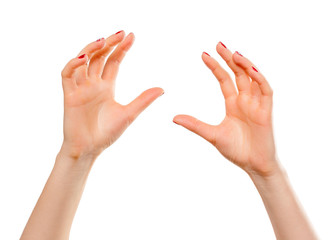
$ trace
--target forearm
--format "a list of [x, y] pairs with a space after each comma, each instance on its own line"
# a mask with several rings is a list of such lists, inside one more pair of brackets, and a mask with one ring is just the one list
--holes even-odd
[[88, 175], [95, 159], [91, 157], [85, 157], [85, 159], [74, 159], [69, 157], [64, 153], [60, 151], [58, 154], [52, 171], [33, 211], [30, 217], [21, 237], [21, 240], [28, 240], [30, 239], [37, 240], [41, 239], [46, 240], [51, 240], [68, 239], [73, 219], [83, 192]]
[[272, 224], [277, 239], [286, 240], [294, 240], [298, 239], [303, 240], [313, 240], [317, 238], [304, 212], [291, 187], [285, 171], [279, 164], [272, 175], [262, 177], [255, 174], [249, 174], [255, 185], [262, 199]]

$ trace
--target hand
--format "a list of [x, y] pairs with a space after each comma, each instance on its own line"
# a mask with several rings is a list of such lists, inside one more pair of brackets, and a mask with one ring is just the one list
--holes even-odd
[[[77, 57], [69, 61], [62, 71], [62, 84], [64, 92], [64, 138], [61, 150], [71, 157], [76, 158], [87, 155], [95, 157], [117, 140], [124, 131], [144, 109], [148, 106], [158, 97], [163, 94], [163, 89], [159, 88], [152, 88], [145, 91], [128, 105], [121, 105], [114, 100], [114, 93], [115, 81], [121, 61], [134, 42], [134, 34], [130, 33], [125, 37], [124, 30], [110, 36], [106, 39], [100, 39], [87, 45], [78, 55]], [[112, 50], [117, 45], [113, 52]]]
[[188, 129], [204, 138], [216, 147], [224, 157], [240, 167], [248, 173], [256, 173], [260, 175], [269, 175], [276, 169], [277, 164], [272, 126], [272, 101], [273, 91], [264, 77], [250, 61], [237, 52], [234, 54], [221, 43], [217, 43], [217, 51], [233, 72], [235, 75], [238, 93], [229, 74], [221, 67], [217, 61], [206, 53], [202, 53], [202, 58], [207, 67], [211, 70], [220, 83], [221, 88], [225, 101], [226, 115], [223, 121], [218, 125], [210, 125], [188, 115], [177, 115], [172, 121]]

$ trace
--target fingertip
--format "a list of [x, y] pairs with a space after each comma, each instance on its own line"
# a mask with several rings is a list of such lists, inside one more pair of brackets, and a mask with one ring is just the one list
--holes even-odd
[[77, 57], [79, 59], [86, 59], [87, 54], [86, 56], [86, 54], [83, 54]]
[[173, 122], [179, 125], [181, 124], [179, 123], [181, 123], [183, 119], [186, 119], [184, 118], [188, 116], [183, 114], [179, 114], [177, 115], [173, 118]]
[[177, 121], [176, 120], [176, 116], [175, 116], [172, 121], [174, 121], [172, 122], [178, 125]]
[[131, 32], [127, 35], [131, 35], [134, 39], [135, 38], [135, 34], [132, 32]]
[[96, 41], [91, 44], [94, 44], [94, 47], [93, 48], [99, 49], [103, 48], [106, 44], [106, 39], [102, 37], [102, 38], [97, 39]]
[[121, 30], [117, 32], [116, 31], [115, 35], [123, 35], [125, 33], [124, 30]]
[[239, 52], [237, 51], [235, 52], [238, 56], [243, 57], [243, 55]]
[[155, 88], [150, 88], [149, 91], [152, 91], [155, 96], [159, 97], [163, 95], [164, 94], [164, 90], [162, 88], [158, 87], [153, 87]]
[[100, 38], [95, 41], [96, 42], [100, 42], [104, 40], [104, 38]]
[[134, 42], [135, 38], [134, 34], [132, 32], [128, 34], [125, 38], [122, 43], [122, 48], [126, 51], [128, 51], [130, 49]]
[[105, 38], [101, 38], [97, 40], [96, 41], [98, 45], [99, 43], [100, 48], [102, 48], [106, 45], [106, 41]]
[[178, 116], [180, 115], [176, 115], [173, 119], [173, 122], [178, 125], [179, 125], [178, 120]]
[[231, 60], [233, 55], [231, 51], [221, 42], [219, 42], [216, 46], [216, 50], [217, 52], [222, 58], [229, 66], [233, 71], [233, 69], [231, 65]]
[[[99, 39], [95, 41], [88, 44], [78, 55], [79, 55], [78, 58], [85, 58], [89, 59], [90, 58], [98, 51], [103, 48], [106, 44], [106, 42], [104, 38], [99, 38]], [[85, 55], [87, 56], [82, 56]]]
[[133, 32], [130, 32], [127, 36], [127, 37], [131, 42], [132, 45], [135, 40], [135, 36]]
[[243, 57], [243, 55], [237, 51], [235, 51], [232, 57], [234, 58], [232, 59], [236, 62]]
[[116, 39], [119, 41], [122, 41], [123, 40], [125, 36], [125, 31], [123, 30], [121, 30], [111, 35], [109, 38]]
[[202, 57], [206, 56], [210, 57], [210, 54], [206, 53], [208, 52], [203, 52], [202, 55]]
[[106, 39], [102, 38], [99, 40], [98, 38], [97, 43], [97, 45], [95, 50], [94, 51], [94, 52], [97, 51], [104, 49], [107, 45], [107, 43]]
[[158, 87], [154, 87], [147, 90], [150, 92], [153, 92], [153, 94], [160, 96], [164, 94], [164, 90], [162, 88]]
[[218, 46], [223, 46], [221, 47], [226, 49], [228, 48], [224, 45], [226, 44], [223, 44], [220, 40], [217, 45]]
[[203, 122], [194, 117], [189, 115], [185, 115], [181, 114], [182, 115], [176, 115], [173, 120], [173, 122], [193, 132], [202, 137], [211, 143], [214, 142], [212, 131], [213, 130], [213, 126]]
[[216, 45], [216, 50], [219, 54], [223, 48], [223, 47], [220, 43], [219, 41]]
[[160, 95], [158, 96], [160, 96], [164, 95], [165, 91], [161, 88], [159, 88], [160, 90]]
[[111, 35], [109, 38], [116, 39], [120, 42], [123, 41], [123, 40], [125, 36], [125, 31], [123, 30], [121, 30], [117, 32], [116, 33]]
[[236, 51], [235, 52], [232, 56], [233, 62], [238, 65], [241, 66], [243, 65], [246, 59], [240, 52]]
[[223, 53], [229, 51], [225, 45], [220, 41], [221, 42], [218, 42], [216, 46], [216, 50], [221, 56], [225, 54]]
[[81, 55], [71, 60], [68, 65], [69, 65], [69, 67], [73, 69], [72, 71], [77, 68], [87, 63], [88, 61], [88, 55], [86, 54], [81, 54]]
[[207, 52], [203, 52], [201, 56], [201, 57], [205, 64], [209, 61], [208, 60], [212, 59], [211, 58], [211, 57]]

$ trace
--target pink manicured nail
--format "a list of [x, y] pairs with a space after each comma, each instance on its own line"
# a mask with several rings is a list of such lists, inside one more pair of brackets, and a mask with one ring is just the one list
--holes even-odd
[[252, 69], [257, 72], [259, 71], [253, 66], [252, 65]]
[[243, 57], [243, 55], [237, 51], [236, 52], [238, 55]]
[[118, 34], [124, 31], [122, 30], [117, 32], [114, 34]]
[[210, 56], [208, 53], [204, 52], [203, 53], [205, 54], [209, 56]]
[[228, 48], [220, 41], [219, 43], [225, 48]]
[[84, 54], [78, 57], [79, 58], [81, 59], [84, 58], [86, 54]]
[[98, 42], [104, 39], [105, 38], [101, 38], [97, 40], [95, 41]]

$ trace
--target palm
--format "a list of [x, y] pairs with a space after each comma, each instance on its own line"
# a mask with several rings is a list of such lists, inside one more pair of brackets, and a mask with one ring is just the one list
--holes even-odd
[[125, 114], [125, 107], [115, 102], [111, 95], [110, 88], [102, 81], [95, 83], [81, 86], [79, 91], [73, 93], [65, 99], [64, 133], [64, 137], [67, 142], [73, 144], [70, 146], [78, 151], [90, 148], [104, 149], [112, 144], [120, 135], [128, 125], [128, 118]]
[[[261, 75], [251, 71], [252, 64], [241, 56], [234, 56], [228, 49], [218, 46], [217, 50], [230, 67], [235, 72], [238, 93], [233, 82], [227, 72], [212, 58], [206, 54], [203, 54], [203, 59], [206, 64], [212, 71], [220, 83], [223, 94], [225, 99], [226, 115], [223, 121], [218, 125], [212, 125], [204, 123], [188, 115], [179, 115], [175, 117], [174, 121], [179, 124], [198, 134], [214, 145], [220, 152], [225, 157], [245, 170], [252, 170], [256, 171], [267, 172], [269, 168], [269, 163], [265, 160], [273, 157], [275, 150], [273, 139], [271, 115], [272, 103], [272, 93], [271, 89]], [[251, 76], [253, 81], [249, 80]], [[234, 60], [238, 61], [235, 64]]]
[[[153, 88], [145, 91], [133, 101], [127, 105], [121, 105], [114, 100], [114, 84], [119, 65], [126, 52], [133, 42], [133, 35], [129, 35], [113, 52], [105, 64], [102, 60], [106, 54], [110, 51], [111, 45], [107, 49], [107, 45], [102, 49], [97, 52], [90, 54], [92, 57], [88, 66], [84, 65], [78, 66], [68, 78], [66, 67], [63, 74], [64, 100], [64, 139], [63, 146], [70, 151], [70, 155], [79, 156], [83, 154], [89, 154], [98, 155], [120, 137], [123, 132], [142, 111], [164, 91], [159, 88]], [[120, 36], [113, 35], [108, 40], [112, 42], [121, 40]], [[83, 50], [88, 51], [88, 47], [96, 49], [95, 45], [102, 43], [92, 43]], [[69, 83], [73, 83], [70, 89]]]
[[[255, 104], [248, 99], [243, 99], [240, 95], [236, 98], [230, 99], [228, 103], [226, 103], [227, 114], [223, 121], [217, 126], [215, 126], [215, 147], [221, 152], [223, 156], [230, 160], [237, 165], [243, 168], [246, 168], [253, 165], [259, 168], [263, 168], [261, 165], [262, 159], [268, 157], [269, 148], [265, 148], [265, 139], [272, 139], [271, 128], [270, 122], [266, 112], [256, 109]], [[243, 110], [248, 109], [247, 113]]]

